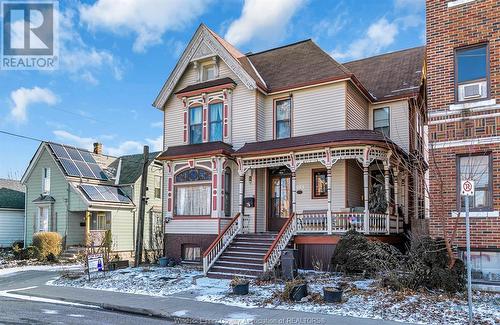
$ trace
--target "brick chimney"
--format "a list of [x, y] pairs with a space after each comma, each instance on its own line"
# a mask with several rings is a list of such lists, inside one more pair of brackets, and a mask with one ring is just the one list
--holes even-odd
[[96, 154], [102, 154], [103, 148], [103, 147], [102, 143], [95, 142], [97, 143], [93, 143], [93, 149], [94, 147], [93, 152]]

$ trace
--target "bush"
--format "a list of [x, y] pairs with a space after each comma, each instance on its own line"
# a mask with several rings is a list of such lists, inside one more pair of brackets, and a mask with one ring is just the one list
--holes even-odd
[[13, 244], [11, 246], [12, 251], [19, 250], [24, 248], [24, 241], [20, 240], [22, 241], [17, 241], [13, 242]]
[[37, 247], [33, 246], [28, 246], [28, 247], [21, 249], [13, 250], [15, 258], [21, 260], [35, 259], [39, 259], [40, 255], [40, 253]]
[[344, 235], [339, 242], [336, 247], [331, 261], [333, 270], [339, 269], [349, 274], [354, 274], [363, 273], [369, 276], [372, 276], [384, 271], [398, 268], [401, 264], [402, 254], [394, 247], [388, 244], [377, 241], [372, 241], [362, 234], [352, 230]]
[[397, 290], [409, 289], [416, 290], [422, 287], [430, 289], [440, 289], [452, 293], [465, 290], [465, 268], [464, 263], [460, 260], [456, 260], [452, 268], [449, 267], [449, 258], [446, 249], [445, 243], [443, 239], [433, 239], [429, 237], [412, 237], [406, 259], [400, 269], [393, 270], [384, 276], [383, 281], [384, 285]]
[[37, 247], [40, 252], [40, 259], [47, 260], [47, 259], [51, 253], [56, 259], [60, 255], [62, 248], [62, 237], [56, 232], [39, 232], [33, 235], [33, 246]]

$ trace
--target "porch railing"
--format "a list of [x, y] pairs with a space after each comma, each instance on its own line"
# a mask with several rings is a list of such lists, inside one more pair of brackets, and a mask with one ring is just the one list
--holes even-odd
[[[332, 212], [330, 224], [328, 220], [327, 212], [306, 212], [297, 214], [297, 233], [343, 233], [352, 229], [360, 232], [374, 234], [392, 234], [402, 232], [402, 218], [395, 215], [382, 214], [374, 213], [370, 213], [368, 219], [368, 226], [366, 230], [365, 225], [365, 212]], [[331, 223], [331, 229], [328, 228]]]
[[238, 212], [231, 221], [203, 254], [203, 270], [205, 275], [206, 275], [211, 266], [215, 263], [218, 258], [229, 245], [236, 235], [241, 232], [242, 228], [242, 223], [240, 220], [241, 216]]
[[291, 215], [283, 226], [264, 257], [264, 264], [263, 268], [264, 272], [272, 270], [279, 260], [281, 256], [282, 251], [288, 244], [291, 239], [296, 233], [298, 225], [297, 222], [297, 217], [295, 213]]

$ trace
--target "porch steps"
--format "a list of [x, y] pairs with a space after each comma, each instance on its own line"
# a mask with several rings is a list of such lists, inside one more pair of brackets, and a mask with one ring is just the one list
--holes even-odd
[[75, 261], [80, 253], [85, 253], [85, 247], [77, 246], [69, 246], [62, 252], [60, 256], [59, 255], [60, 260], [67, 261]]
[[221, 278], [230, 279], [236, 276], [240, 277], [255, 278], [263, 273], [263, 260], [268, 250], [271, 246], [277, 234], [275, 233], [258, 233], [256, 234], [238, 234], [210, 269], [207, 274], [208, 277], [215, 278]]

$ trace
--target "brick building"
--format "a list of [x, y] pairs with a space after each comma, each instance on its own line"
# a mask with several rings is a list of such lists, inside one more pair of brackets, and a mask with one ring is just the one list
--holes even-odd
[[461, 179], [471, 178], [475, 181], [476, 191], [471, 203], [471, 239], [473, 270], [473, 279], [479, 282], [500, 282], [500, 71], [500, 0], [469, 0], [443, 1], [427, 0], [427, 80], [428, 84], [430, 192], [430, 233], [434, 236], [443, 236], [443, 228], [451, 234], [457, 223], [455, 244], [458, 248], [459, 256], [464, 257], [465, 241], [465, 231], [464, 206], [457, 187]]

